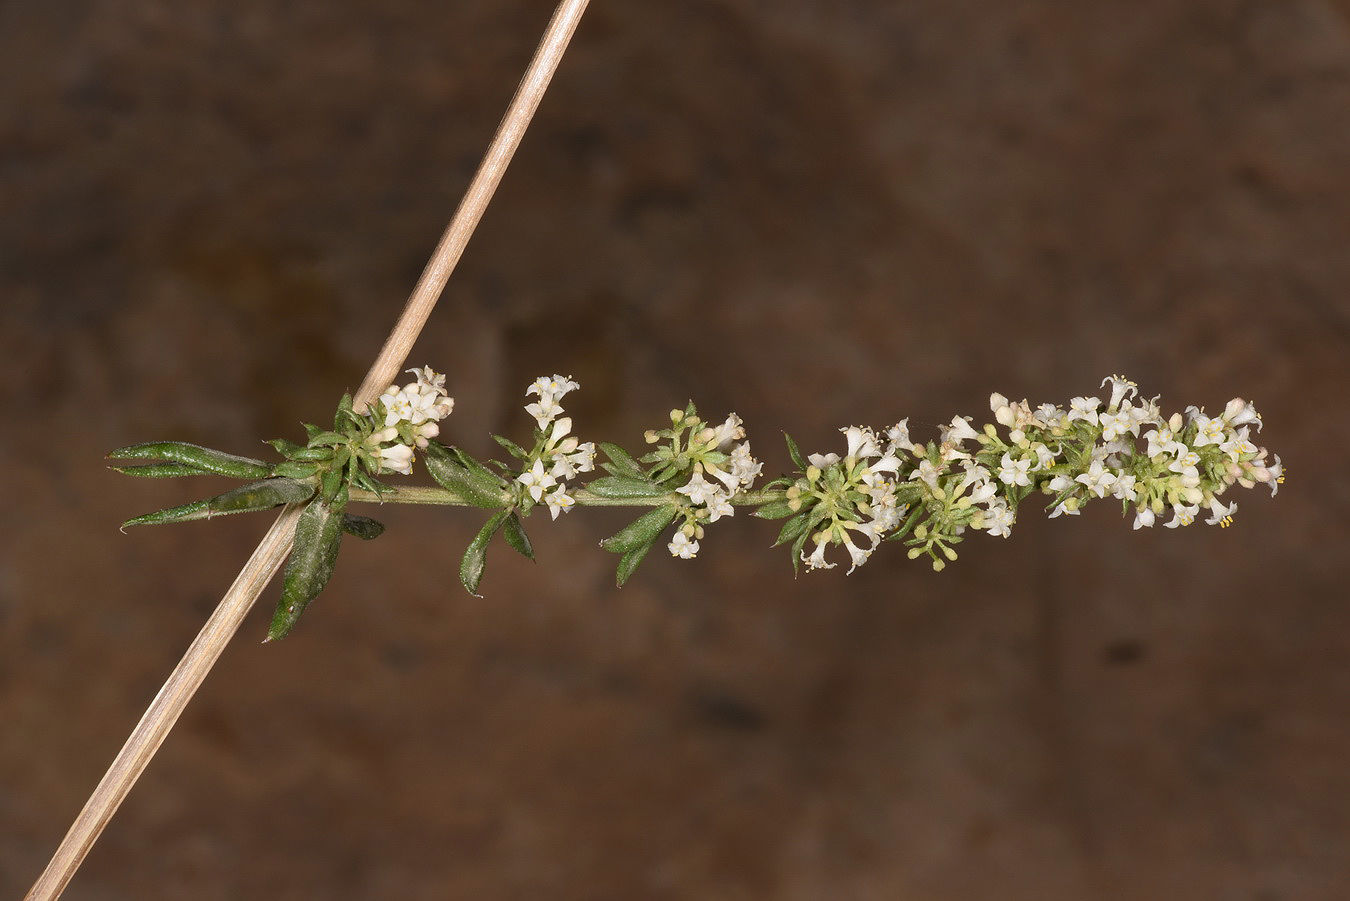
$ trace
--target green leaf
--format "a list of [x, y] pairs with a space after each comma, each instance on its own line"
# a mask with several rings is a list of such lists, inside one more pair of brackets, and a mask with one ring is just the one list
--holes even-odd
[[112, 451], [107, 455], [107, 459], [134, 459], [153, 460], [190, 466], [203, 472], [244, 479], [254, 479], [263, 478], [271, 474], [271, 468], [263, 461], [231, 454], [185, 442], [151, 442], [124, 447]]
[[502, 478], [481, 467], [477, 470], [472, 470], [461, 464], [452, 450], [432, 442], [425, 451], [424, 456], [427, 469], [434, 480], [443, 487], [456, 493], [469, 504], [486, 509], [499, 509], [511, 502], [505, 490], [507, 485]]
[[918, 504], [915, 508], [908, 516], [899, 529], [884, 539], [888, 541], [901, 539], [910, 532], [926, 509], [924, 505]]
[[215, 497], [200, 500], [136, 517], [124, 522], [122, 527], [190, 521], [209, 518], [218, 515], [265, 510], [280, 505], [304, 502], [315, 494], [314, 485], [287, 478], [270, 478], [239, 487]]
[[647, 498], [664, 496], [670, 493], [669, 489], [645, 479], [612, 476], [595, 479], [586, 485], [586, 489], [597, 496], [609, 498]]
[[460, 463], [472, 473], [494, 484], [500, 482], [500, 477], [490, 471], [481, 463], [460, 448], [452, 447], [448, 450], [457, 458]]
[[507, 518], [503, 527], [503, 535], [509, 546], [522, 555], [533, 561], [535, 556], [531, 543], [523, 528], [520, 517], [513, 511]]
[[305, 502], [315, 495], [316, 488], [312, 484], [288, 478], [271, 478], [236, 488], [209, 500], [210, 515], [215, 515], [263, 510], [282, 505]]
[[611, 443], [602, 442], [597, 446], [604, 452], [611, 462], [610, 464], [602, 464], [602, 467], [613, 475], [631, 478], [642, 478], [642, 469], [635, 460], [624, 450], [620, 447]]
[[298, 447], [286, 454], [288, 460], [308, 462], [314, 461], [319, 462], [326, 461], [332, 458], [334, 450], [330, 447]]
[[797, 444], [792, 437], [785, 432], [784, 435], [791, 459], [800, 471], [805, 471], [808, 467], [808, 462], [802, 454]]
[[601, 542], [601, 546], [608, 551], [625, 554], [641, 546], [651, 544], [656, 538], [674, 519], [678, 511], [678, 507], [672, 503], [657, 508], [645, 514], [613, 536]]
[[293, 453], [305, 447], [283, 438], [268, 439], [264, 442], [272, 447], [281, 455], [289, 459]]
[[502, 510], [490, 517], [483, 527], [467, 548], [460, 564], [460, 580], [470, 594], [477, 596], [477, 589], [481, 580], [485, 566], [487, 546], [509, 516], [511, 511]]
[[794, 542], [791, 549], [792, 557], [791, 556], [794, 573], [794, 576], [798, 574], [801, 559], [801, 555], [804, 545], [811, 533], [811, 529], [808, 527], [801, 532]]
[[625, 553], [620, 559], [616, 572], [616, 586], [622, 588], [654, 545], [655, 541], [647, 543]]
[[344, 513], [342, 519], [342, 527], [343, 531], [363, 540], [372, 540], [380, 536], [385, 530], [384, 524], [374, 519], [358, 515]]
[[493, 434], [492, 437], [496, 442], [514, 456], [520, 459], [525, 459], [529, 456], [521, 447], [512, 441], [502, 436]]
[[357, 418], [353, 410], [353, 401], [351, 393], [345, 393], [341, 399], [335, 413], [333, 431], [342, 433], [350, 423]]
[[139, 477], [154, 478], [163, 478], [193, 476], [209, 474], [195, 467], [177, 463], [157, 463], [155, 464], [112, 466], [108, 468], [120, 473]]
[[323, 445], [326, 446], [335, 446], [344, 444], [348, 441], [348, 437], [344, 434], [334, 431], [321, 432], [317, 430], [308, 434], [308, 442], [311, 447]]
[[308, 606], [327, 584], [332, 574], [341, 543], [343, 516], [340, 506], [331, 505], [320, 499], [315, 499], [303, 510], [297, 523], [293, 545], [284, 576], [282, 592], [268, 634], [268, 641], [279, 640], [287, 635]]
[[809, 515], [802, 514], [786, 522], [783, 526], [776, 540], [772, 546], [776, 547], [782, 544], [795, 539], [808, 530], [810, 526]]
[[325, 501], [332, 502], [344, 485], [344, 470], [339, 468], [333, 468], [323, 474], [320, 481], [320, 492]]
[[774, 501], [766, 504], [756, 509], [751, 515], [765, 519], [779, 519], [793, 515], [800, 512], [801, 504], [795, 509], [786, 501]]
[[175, 522], [183, 522], [206, 518], [210, 516], [209, 506], [212, 499], [208, 498], [134, 517], [122, 523], [123, 530], [130, 526], [161, 524]]
[[287, 460], [276, 465], [273, 470], [276, 475], [293, 479], [305, 479], [317, 473], [319, 469], [319, 463]]

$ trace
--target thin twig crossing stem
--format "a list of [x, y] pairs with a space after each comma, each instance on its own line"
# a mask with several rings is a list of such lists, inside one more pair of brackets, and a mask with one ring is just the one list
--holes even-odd
[[[59, 897], [102, 832], [168, 734], [257, 599], [288, 554], [300, 508], [288, 507], [273, 524], [131, 733], [27, 896], [28, 901], [46, 901]], [[458, 209], [415, 287], [399, 319], [353, 400], [360, 410], [394, 379], [421, 331], [510, 162], [588, 4], [588, 0], [562, 0], [552, 18], [521, 83]]]

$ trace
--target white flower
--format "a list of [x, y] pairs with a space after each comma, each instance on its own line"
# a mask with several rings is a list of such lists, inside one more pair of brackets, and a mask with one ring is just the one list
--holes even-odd
[[1137, 511], [1132, 527], [1135, 531], [1142, 527], [1153, 527], [1156, 518], [1152, 509], [1147, 505]]
[[720, 491], [719, 485], [704, 480], [702, 472], [695, 471], [686, 485], [675, 490], [679, 493], [685, 494], [689, 499], [690, 503], [696, 505], [704, 505]]
[[1231, 428], [1254, 422], [1259, 432], [1262, 427], [1262, 421], [1260, 415], [1252, 404], [1240, 398], [1233, 398], [1226, 406], [1222, 418]]
[[417, 411], [412, 397], [402, 390], [394, 386], [390, 386], [380, 398], [385, 414], [384, 427], [392, 427], [401, 421], [412, 421]]
[[1164, 525], [1168, 528], [1176, 528], [1180, 526], [1187, 526], [1193, 523], [1199, 509], [1199, 505], [1191, 505], [1173, 504], [1174, 518]]
[[904, 507], [898, 506], [895, 494], [888, 491], [884, 492], [874, 489], [871, 495], [872, 504], [871, 509], [872, 519], [871, 524], [878, 533], [889, 531], [900, 525], [901, 518], [908, 509], [908, 505]]
[[1048, 486], [1053, 493], [1060, 493], [1073, 487], [1075, 483], [1073, 479], [1066, 474], [1061, 473], [1054, 475], [1048, 484]]
[[526, 405], [525, 410], [535, 419], [539, 429], [542, 430], [563, 412], [563, 408], [557, 403], [557, 399], [551, 395], [545, 395], [539, 402]]
[[1122, 376], [1112, 374], [1102, 381], [1101, 386], [1105, 386], [1109, 382], [1112, 386], [1112, 396], [1107, 406], [1107, 410], [1113, 410], [1118, 408], [1124, 398], [1128, 395], [1137, 395], [1137, 385]]
[[872, 428], [852, 426], [838, 430], [845, 434], [847, 442], [847, 451], [844, 458], [856, 460], [873, 457], [882, 455]]
[[1237, 430], [1236, 434], [1228, 440], [1219, 445], [1220, 449], [1226, 453], [1234, 462], [1238, 462], [1245, 455], [1253, 455], [1257, 454], [1257, 447], [1248, 439], [1248, 430], [1245, 426]]
[[821, 469], [827, 468], [840, 460], [839, 454], [829, 453], [827, 454], [812, 454], [808, 455], [808, 461], [811, 465]]
[[893, 452], [898, 449], [912, 450], [915, 446], [910, 439], [906, 417], [885, 431], [888, 441], [888, 451]]
[[1132, 424], [1130, 430], [1131, 434], [1138, 436], [1143, 425], [1150, 424], [1161, 424], [1161, 413], [1154, 398], [1143, 405], [1126, 407], [1121, 411], [1128, 413]]
[[1088, 490], [1100, 498], [1105, 496], [1117, 479], [1116, 475], [1104, 467], [1100, 460], [1094, 460], [1087, 471], [1077, 476], [1074, 480], [1086, 486]]
[[835, 564], [826, 562], [824, 558], [825, 550], [828, 544], [828, 538], [826, 533], [821, 533], [816, 539], [816, 547], [814, 551], [809, 557], [803, 552], [801, 556], [802, 562], [806, 564], [809, 570], [834, 568]]
[[1147, 442], [1147, 456], [1152, 457], [1162, 454], [1173, 454], [1179, 456], [1185, 453], [1186, 447], [1177, 441], [1173, 430], [1165, 425], [1160, 425], [1145, 435]]
[[379, 450], [380, 465], [381, 469], [406, 475], [411, 474], [414, 455], [412, 447], [401, 444], [390, 446]]
[[957, 445], [966, 440], [977, 440], [980, 434], [974, 430], [970, 423], [971, 417], [954, 416], [949, 425], [941, 428], [941, 443]]
[[[852, 542], [847, 531], [842, 534], [843, 543], [851, 558], [851, 566], [846, 574], [850, 574], [857, 568], [865, 563], [870, 556], [875, 546], [867, 548], [860, 548]], [[847, 527], [858, 528], [857, 524], [845, 523]]]
[[1046, 403], [1038, 406], [1033, 417], [1033, 421], [1043, 427], [1049, 428], [1057, 425], [1065, 420], [1066, 412], [1054, 404]]
[[700, 548], [698, 541], [691, 539], [682, 529], [677, 531], [668, 545], [668, 549], [673, 556], [683, 559], [691, 559], [696, 556]]
[[526, 487], [533, 500], [537, 502], [541, 499], [543, 492], [557, 484], [557, 480], [552, 474], [545, 471], [541, 460], [536, 459], [532, 467], [517, 477], [517, 481]]
[[570, 377], [556, 374], [552, 376], [542, 376], [534, 381], [525, 392], [526, 396], [537, 394], [542, 401], [549, 400], [556, 402], [569, 392], [580, 388], [579, 384]]
[[1200, 457], [1196, 452], [1186, 449], [1184, 445], [1178, 445], [1181, 451], [1176, 459], [1167, 468], [1178, 475], [1181, 484], [1185, 487], [1195, 487], [1201, 482], [1197, 467]]
[[915, 473], [919, 479], [933, 489], [937, 489], [937, 480], [942, 471], [937, 467], [928, 459], [925, 458], [920, 461]]
[[989, 505], [988, 509], [984, 516], [984, 529], [993, 536], [1006, 538], [1010, 536], [1010, 529], [1015, 521], [1015, 515], [1006, 503], [998, 502]]
[[1237, 503], [1233, 502], [1225, 506], [1215, 497], [1210, 500], [1209, 505], [1212, 515], [1205, 522], [1210, 525], [1219, 525], [1224, 529], [1232, 524], [1232, 515], [1237, 509]]
[[738, 415], [733, 412], [729, 414], [724, 423], [714, 429], [713, 442], [715, 447], [722, 448], [737, 440], [742, 439], [746, 436], [742, 421]]
[[555, 522], [560, 513], [569, 511], [575, 504], [575, 499], [565, 493], [565, 488], [560, 485], [543, 497], [548, 504], [552, 518]]
[[1007, 453], [1003, 453], [1001, 461], [1001, 466], [999, 472], [999, 478], [1004, 484], [1026, 486], [1030, 484], [1029, 470], [1032, 463], [1031, 459], [1015, 460]]
[[706, 500], [706, 508], [708, 512], [708, 522], [715, 522], [724, 516], [729, 517], [734, 515], [734, 508], [729, 501], [731, 496], [728, 492], [721, 490], [715, 490]]
[[425, 366], [420, 369], [414, 368], [405, 372], [413, 373], [420, 388], [425, 392], [437, 394], [444, 394], [446, 375], [435, 372], [430, 366]]
[[1200, 412], [1193, 420], [1197, 426], [1197, 433], [1192, 445], [1196, 447], [1211, 445], [1220, 445], [1228, 439], [1226, 426], [1222, 418], [1211, 418]]
[[1101, 402], [1098, 397], [1083, 397], [1079, 396], [1071, 399], [1069, 412], [1067, 416], [1068, 421], [1082, 420], [1094, 425], [1098, 424], [1098, 412]]
[[1054, 466], [1056, 457], [1045, 444], [1037, 442], [1031, 445], [1030, 450], [1037, 455], [1037, 464], [1032, 467], [1030, 471], [1042, 470]]
[[1267, 480], [1271, 487], [1272, 497], [1276, 495], [1278, 486], [1284, 482], [1283, 468], [1280, 457], [1274, 454], [1275, 463], [1265, 468], [1268, 475]]
[[742, 486], [749, 487], [761, 472], [763, 464], [751, 456], [749, 443], [745, 442], [737, 446], [730, 455], [731, 473]]
[[1134, 486], [1137, 481], [1136, 476], [1127, 474], [1118, 476], [1113, 487], [1112, 493], [1115, 498], [1125, 501], [1137, 500], [1137, 492]]
[[1130, 414], [1131, 408], [1127, 407], [1114, 413], [1102, 413], [1099, 417], [1099, 423], [1102, 428], [1102, 440], [1108, 442], [1114, 441], [1126, 434], [1137, 434], [1140, 425]]
[[581, 442], [573, 453], [568, 456], [569, 461], [573, 464], [578, 472], [590, 472], [595, 470], [596, 445], [592, 442]]
[[1054, 507], [1047, 518], [1056, 518], [1064, 514], [1071, 515], [1079, 515], [1080, 511], [1077, 499], [1072, 497], [1066, 499]]

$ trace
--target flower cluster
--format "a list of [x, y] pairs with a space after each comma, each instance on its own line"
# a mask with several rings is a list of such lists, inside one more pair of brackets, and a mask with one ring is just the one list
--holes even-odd
[[415, 448], [425, 449], [432, 438], [439, 436], [439, 422], [451, 413], [455, 401], [445, 393], [445, 375], [434, 372], [430, 367], [407, 370], [415, 375], [415, 380], [403, 386], [390, 385], [377, 401], [370, 415], [377, 424], [383, 423], [365, 439], [364, 443], [377, 459], [380, 472], [394, 472], [406, 475], [411, 474]]
[[524, 461], [525, 469], [515, 478], [527, 510], [529, 503], [546, 503], [554, 520], [575, 505], [575, 499], [567, 493], [567, 480], [595, 469], [596, 446], [593, 442], [581, 442], [571, 434], [572, 422], [570, 417], [560, 416], [564, 411], [559, 402], [567, 393], [581, 386], [569, 376], [556, 375], [540, 377], [527, 388], [525, 396], [538, 395], [538, 400], [527, 405], [524, 409], [536, 419], [535, 446], [527, 453], [519, 452], [519, 447], [512, 451]]
[[675, 409], [670, 412], [671, 428], [645, 432], [647, 443], [661, 445], [642, 459], [655, 465], [650, 477], [659, 483], [688, 472], [688, 480], [674, 492], [683, 496], [678, 513], [684, 520], [667, 546], [671, 554], [682, 559], [694, 559], [700, 548], [699, 542], [704, 536], [704, 525], [735, 514], [732, 499], [739, 493], [749, 489], [762, 470], [762, 464], [751, 455], [742, 420], [733, 411], [720, 425], [712, 426], [700, 419], [692, 404], [684, 410]]
[[[976, 430], [969, 417], [956, 417], [940, 430], [939, 440], [922, 446], [911, 442], [905, 419], [880, 436], [865, 427], [846, 427], [847, 454], [809, 455], [802, 475], [786, 491], [787, 507], [796, 518], [785, 527], [780, 541], [797, 538], [793, 551], [810, 570], [835, 566], [824, 558], [828, 546], [844, 545], [855, 568], [865, 562], [881, 540], [906, 539], [911, 559], [927, 554], [938, 571], [958, 556], [954, 548], [968, 528], [1007, 538], [1020, 502], [1035, 491], [1051, 496], [1050, 516], [1077, 515], [1089, 501], [1110, 496], [1135, 513], [1134, 528], [1153, 526], [1157, 517], [1171, 510], [1170, 528], [1191, 524], [1206, 506], [1209, 524], [1230, 525], [1237, 504], [1220, 500], [1232, 485], [1269, 484], [1273, 494], [1284, 477], [1280, 458], [1253, 444], [1250, 431], [1262, 424], [1251, 403], [1234, 398], [1216, 418], [1193, 406], [1185, 414], [1162, 415], [1157, 400], [1140, 398], [1136, 385], [1115, 375], [1102, 382], [1111, 387], [1110, 398], [1074, 397], [1066, 410], [1050, 403], [1035, 408], [994, 393], [989, 403], [996, 421]], [[812, 554], [801, 550], [809, 537], [816, 544]]]
[[[306, 423], [307, 444], [269, 440], [284, 459], [272, 464], [182, 442], [152, 442], [117, 449], [118, 471], [143, 477], [164, 478], [212, 473], [251, 481], [222, 494], [136, 517], [124, 525], [177, 522], [306, 503], [271, 636], [281, 637], [327, 581], [342, 533], [370, 539], [384, 531], [380, 522], [345, 512], [349, 501], [456, 504], [492, 511], [461, 559], [459, 574], [466, 591], [476, 594], [495, 535], [530, 560], [535, 555], [523, 523], [535, 506], [547, 506], [553, 520], [576, 505], [644, 507], [636, 519], [600, 543], [617, 556], [616, 583], [622, 587], [657, 543], [682, 560], [697, 556], [707, 527], [748, 504], [757, 518], [783, 520], [776, 543], [791, 545], [794, 568], [835, 569], [830, 548], [842, 546], [854, 571], [885, 541], [904, 541], [911, 559], [927, 555], [936, 571], [958, 558], [956, 547], [972, 530], [1008, 538], [1024, 500], [1037, 493], [1049, 497], [1050, 518], [1077, 515], [1090, 502], [1111, 497], [1133, 516], [1134, 529], [1154, 526], [1162, 516], [1172, 529], [1204, 519], [1227, 527], [1237, 509], [1228, 489], [1266, 484], [1274, 495], [1285, 474], [1282, 461], [1253, 441], [1263, 422], [1251, 403], [1238, 397], [1213, 416], [1195, 405], [1168, 416], [1131, 381], [1114, 375], [1101, 382], [1110, 395], [1073, 397], [1065, 407], [989, 396], [993, 422], [977, 425], [972, 417], [955, 416], [926, 444], [912, 440], [907, 419], [881, 431], [864, 426], [845, 426], [843, 451], [804, 455], [790, 436], [784, 436], [797, 472], [756, 486], [764, 466], [754, 457], [740, 416], [704, 421], [692, 403], [669, 414], [669, 427], [644, 433], [649, 450], [637, 459], [617, 444], [580, 442], [560, 402], [580, 385], [565, 375], [538, 378], [525, 392], [536, 428], [527, 447], [493, 434], [514, 460], [477, 459], [463, 449], [438, 442], [439, 422], [454, 409], [442, 375], [423, 367], [406, 386], [391, 386], [367, 412], [356, 413], [350, 394], [339, 402], [331, 431]], [[382, 472], [410, 473], [416, 450], [442, 492], [392, 489], [375, 479]], [[604, 470], [575, 489], [573, 479], [598, 469]]]
[[[787, 489], [786, 496], [790, 508], [801, 509], [804, 496], [810, 499], [812, 510], [811, 534], [816, 548], [809, 556], [797, 550], [808, 569], [834, 568], [824, 557], [825, 549], [832, 544], [841, 544], [847, 549], [852, 563], [850, 573], [867, 560], [885, 533], [897, 527], [908, 509], [897, 491], [897, 477], [903, 465], [900, 455], [914, 446], [909, 441], [907, 421], [903, 420], [886, 431], [884, 441], [870, 427], [850, 426], [839, 430], [845, 435], [847, 448], [843, 457], [835, 453], [809, 455], [805, 478]], [[855, 544], [851, 532], [868, 542], [866, 548]]]

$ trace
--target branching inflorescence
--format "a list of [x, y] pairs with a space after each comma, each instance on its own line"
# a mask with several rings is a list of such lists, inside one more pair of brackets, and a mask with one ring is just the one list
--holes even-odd
[[[600, 546], [619, 555], [617, 582], [621, 587], [672, 525], [665, 547], [683, 560], [696, 557], [707, 526], [734, 514], [736, 506], [753, 506], [756, 518], [784, 520], [774, 545], [789, 544], [794, 568], [829, 569], [828, 550], [839, 545], [848, 553], [851, 574], [885, 541], [903, 541], [911, 559], [927, 555], [936, 571], [945, 568], [969, 529], [1007, 538], [1022, 502], [1032, 494], [1048, 495], [1051, 518], [1077, 514], [1092, 500], [1111, 497], [1134, 515], [1133, 528], [1149, 527], [1169, 513], [1168, 529], [1191, 524], [1208, 508], [1206, 523], [1229, 526], [1238, 504], [1222, 500], [1230, 487], [1269, 484], [1273, 495], [1284, 478], [1280, 458], [1253, 444], [1250, 432], [1263, 424], [1251, 403], [1235, 398], [1214, 418], [1195, 406], [1167, 417], [1126, 378], [1109, 376], [1110, 398], [1074, 397], [1067, 408], [990, 396], [994, 422], [976, 428], [971, 417], [954, 417], [933, 442], [914, 443], [905, 419], [882, 431], [862, 426], [843, 427], [846, 449], [841, 453], [803, 455], [792, 437], [784, 435], [796, 472], [753, 488], [764, 467], [751, 453], [742, 421], [734, 412], [719, 423], [703, 420], [693, 404], [670, 412], [669, 427], [645, 432], [648, 452], [637, 458], [615, 444], [579, 441], [560, 401], [580, 386], [568, 376], [540, 377], [526, 391], [535, 425], [528, 448], [494, 434], [511, 459], [479, 461], [461, 449], [433, 441], [455, 403], [445, 392], [445, 377], [426, 367], [404, 386], [391, 385], [368, 411], [356, 412], [349, 394], [340, 402], [331, 431], [307, 424], [304, 446], [281, 439], [268, 442], [284, 459], [273, 464], [180, 442], [143, 443], [110, 452], [119, 472], [151, 478], [217, 474], [250, 481], [223, 494], [131, 519], [123, 525], [159, 524], [304, 503], [269, 639], [284, 637], [330, 578], [343, 533], [371, 540], [385, 530], [377, 521], [346, 512], [351, 501], [472, 506], [494, 511], [462, 556], [459, 579], [471, 594], [479, 588], [490, 542], [500, 531], [509, 546], [532, 560], [535, 554], [521, 521], [540, 505], [555, 519], [577, 506], [631, 506], [651, 508]], [[377, 477], [411, 473], [418, 450], [438, 488], [394, 488]], [[595, 471], [598, 453], [605, 474], [580, 485], [577, 477]]]

